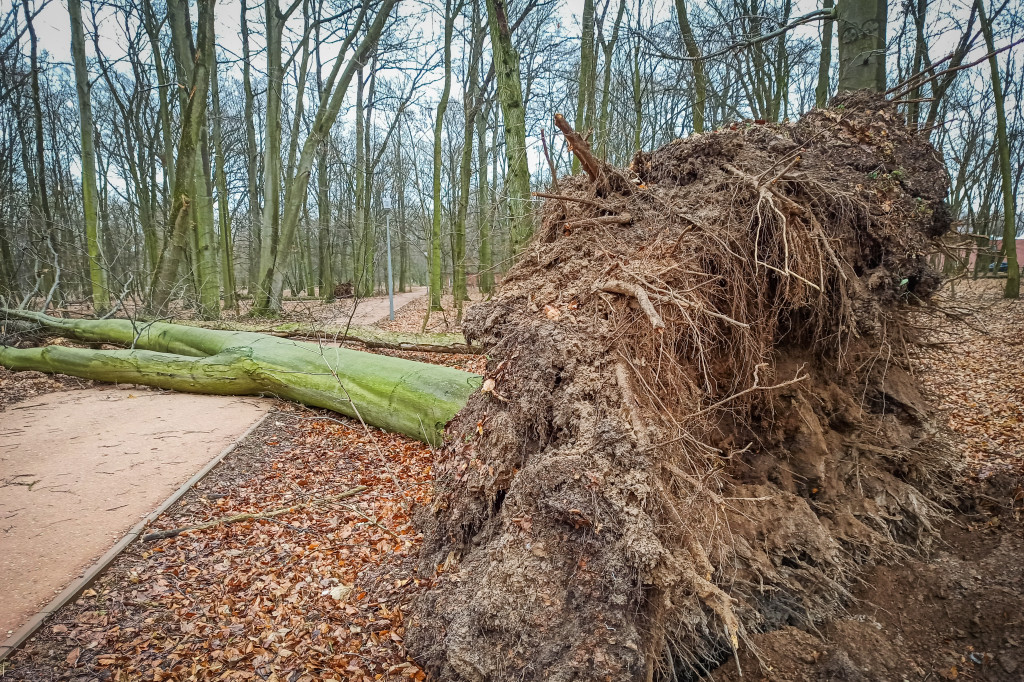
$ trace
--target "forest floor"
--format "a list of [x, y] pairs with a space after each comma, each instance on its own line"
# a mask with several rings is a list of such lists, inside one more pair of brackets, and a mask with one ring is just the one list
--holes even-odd
[[[434, 454], [426, 445], [330, 414], [283, 403], [274, 414], [197, 487], [155, 522], [154, 528], [175, 528], [238, 514], [309, 504], [271, 519], [225, 524], [150, 543], [134, 542], [90, 589], [50, 620], [18, 653], [0, 665], [4, 679], [128, 680], [239, 679], [286, 681], [424, 679], [424, 672], [406, 656], [403, 642], [409, 601], [435, 576], [416, 573], [419, 538], [411, 520], [414, 509], [430, 500]], [[964, 323], [928, 317], [931, 344], [914, 357], [916, 375], [956, 440], [971, 472], [932, 552], [868, 569], [858, 586], [846, 617], [818, 625], [814, 634], [792, 628], [754, 636], [757, 651], [743, 648], [738, 656], [747, 680], [1020, 680], [1024, 672], [1024, 540], [1020, 518], [1024, 501], [1024, 304], [999, 300], [995, 282], [962, 283], [942, 307]], [[419, 331], [426, 308], [425, 298], [403, 306], [395, 321], [377, 325], [395, 331]], [[482, 356], [388, 353], [482, 371]], [[432, 315], [431, 330], [459, 332], [451, 306], [444, 315]], [[710, 672], [709, 680], [739, 680], [735, 661]], [[7, 375], [0, 375], [0, 403], [8, 391], [24, 391]], [[368, 489], [344, 501], [328, 499], [361, 484]]]

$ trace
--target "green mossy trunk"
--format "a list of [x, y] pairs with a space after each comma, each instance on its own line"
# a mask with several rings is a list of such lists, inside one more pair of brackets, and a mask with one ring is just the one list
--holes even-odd
[[127, 320], [72, 320], [13, 310], [4, 312], [9, 318], [27, 321], [80, 342], [117, 344], [127, 348], [123, 350], [98, 350], [52, 346], [24, 349], [0, 346], [0, 365], [15, 371], [30, 370], [66, 374], [92, 380], [139, 384], [188, 392], [224, 395], [271, 395], [361, 419], [367, 424], [435, 444], [441, 441], [445, 425], [463, 406], [482, 381], [480, 376], [447, 367], [248, 332], [221, 331], [164, 323], [140, 323]]
[[520, 58], [512, 39], [512, 31], [507, 10], [507, 0], [486, 0], [488, 19], [497, 84], [497, 99], [501, 107], [503, 120], [506, 162], [505, 187], [510, 241], [509, 262], [518, 256], [524, 248], [533, 231], [533, 220], [531, 212], [530, 181], [526, 141], [525, 110], [520, 72]]
[[99, 315], [110, 308], [110, 299], [105, 266], [101, 252], [97, 206], [98, 200], [96, 179], [93, 120], [92, 116], [89, 77], [86, 61], [84, 29], [81, 10], [81, 0], [69, 0], [72, 52], [80, 117], [83, 209], [93, 308]]

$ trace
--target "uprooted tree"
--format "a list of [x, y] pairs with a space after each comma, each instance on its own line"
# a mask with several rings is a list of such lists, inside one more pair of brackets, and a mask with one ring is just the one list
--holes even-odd
[[946, 169], [927, 140], [903, 126], [891, 102], [862, 92], [785, 125], [737, 125], [638, 154], [629, 169], [610, 168], [589, 153], [586, 141], [557, 119], [587, 175], [565, 180], [545, 204], [542, 228], [492, 300], [470, 309], [465, 324], [467, 339], [481, 342], [490, 356], [485, 380], [452, 370], [252, 334], [216, 332], [156, 324], [141, 329], [126, 321], [68, 321], [21, 313], [20, 319], [80, 341], [116, 343], [136, 349], [0, 348], [0, 365], [217, 393], [267, 392], [352, 414], [383, 427], [434, 440], [448, 417], [432, 505], [420, 515], [424, 538], [420, 571], [433, 580], [411, 616], [406, 645], [441, 680], [673, 679], [715, 667], [756, 631], [818, 621], [841, 609], [860, 568], [928, 544], [954, 469], [906, 369], [914, 329], [904, 311], [926, 301], [940, 281], [925, 263], [931, 241], [948, 230]]
[[463, 326], [468, 339], [482, 343], [490, 359], [484, 385], [450, 425], [437, 468], [433, 505], [421, 518], [425, 539], [420, 569], [435, 579], [413, 613], [406, 643], [420, 663], [445, 680], [686, 680], [723, 662], [753, 633], [790, 624], [805, 626], [841, 609], [860, 568], [927, 543], [953, 468], [907, 372], [907, 347], [915, 333], [903, 310], [924, 301], [940, 282], [924, 261], [932, 239], [946, 231], [947, 174], [935, 149], [904, 126], [892, 103], [863, 92], [785, 125], [737, 125], [637, 155], [629, 169], [615, 170], [588, 154], [586, 141], [557, 118], [587, 175], [565, 180], [545, 204], [542, 229], [491, 301], [471, 309]]
[[93, 349], [54, 345], [26, 348], [0, 345], [0, 365], [15, 370], [36, 370], [110, 382], [133, 383], [188, 392], [225, 395], [273, 395], [316, 407], [327, 408], [373, 425], [432, 443], [440, 442], [445, 425], [480, 385], [481, 377], [460, 370], [310, 342], [292, 340], [261, 333], [213, 330], [159, 322], [63, 319], [26, 311], [4, 310], [11, 327], [24, 333], [45, 333], [87, 343], [117, 344], [123, 349]]

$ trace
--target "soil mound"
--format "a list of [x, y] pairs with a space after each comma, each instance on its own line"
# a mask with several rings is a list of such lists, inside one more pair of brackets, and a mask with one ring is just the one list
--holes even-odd
[[[947, 231], [947, 174], [936, 150], [902, 124], [894, 107], [878, 96], [857, 92], [788, 125], [737, 125], [637, 155], [629, 169], [617, 170], [584, 158], [589, 175], [565, 179], [544, 207], [542, 229], [492, 300], [470, 309], [464, 327], [467, 338], [489, 347], [487, 381], [450, 425], [437, 467], [434, 503], [419, 519], [425, 536], [422, 570], [436, 579], [417, 605], [407, 642], [412, 653], [441, 680], [687, 679], [727, 660], [758, 632], [812, 623], [842, 610], [859, 570], [929, 544], [954, 465], [906, 368], [906, 346], [914, 337], [902, 311], [926, 301], [940, 280], [925, 262], [931, 240]], [[570, 136], [578, 154], [587, 157], [584, 141]]]

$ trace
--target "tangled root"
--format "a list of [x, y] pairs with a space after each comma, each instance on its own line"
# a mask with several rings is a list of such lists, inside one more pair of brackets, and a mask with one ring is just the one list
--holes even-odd
[[544, 206], [542, 230], [491, 301], [471, 309], [465, 334], [489, 348], [488, 392], [476, 394], [451, 424], [437, 465], [435, 498], [420, 520], [425, 540], [421, 571], [434, 581], [414, 612], [408, 648], [441, 680], [676, 679], [711, 669], [733, 653], [749, 632], [789, 625], [808, 627], [843, 608], [856, 573], [869, 563], [927, 547], [952, 466], [907, 371], [905, 346], [913, 340], [902, 311], [927, 300], [939, 281], [924, 259], [932, 239], [947, 230], [945, 168], [928, 142], [903, 126], [891, 104], [861, 92], [832, 110], [815, 110], [793, 125], [744, 125], [682, 140], [637, 157], [626, 171], [589, 163], [591, 177], [570, 177]]

